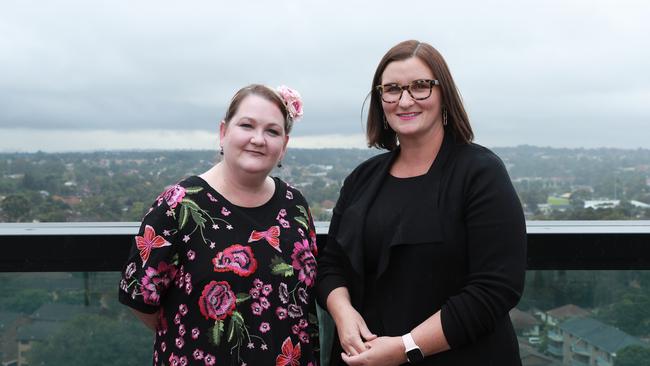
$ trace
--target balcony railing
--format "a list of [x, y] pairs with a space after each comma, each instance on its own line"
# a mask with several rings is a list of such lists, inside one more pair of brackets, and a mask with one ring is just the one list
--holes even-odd
[[[126, 258], [134, 236], [137, 232], [139, 224], [131, 222], [117, 223], [32, 223], [22, 224], [0, 223], [0, 243], [3, 253], [0, 257], [0, 272], [50, 272], [119, 271]], [[528, 239], [527, 265], [529, 270], [635, 270], [650, 269], [650, 221], [528, 221], [527, 225]], [[322, 244], [326, 239], [328, 222], [317, 222], [317, 241]]]

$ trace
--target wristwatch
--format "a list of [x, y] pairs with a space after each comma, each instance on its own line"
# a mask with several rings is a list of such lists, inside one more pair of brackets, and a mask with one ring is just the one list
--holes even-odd
[[422, 361], [424, 357], [420, 349], [414, 341], [412, 337], [411, 333], [408, 333], [404, 335], [403, 334], [402, 339], [405, 347], [407, 359], [408, 363], [416, 363]]

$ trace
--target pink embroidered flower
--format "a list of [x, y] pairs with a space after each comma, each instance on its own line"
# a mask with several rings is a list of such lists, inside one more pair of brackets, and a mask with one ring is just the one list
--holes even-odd
[[206, 366], [212, 366], [214, 365], [216, 360], [214, 355], [208, 354], [204, 356], [204, 362]]
[[187, 366], [188, 364], [188, 360], [186, 356], [182, 356], [179, 360], [179, 365], [182, 366]]
[[268, 309], [269, 308], [271, 304], [270, 303], [266, 297], [260, 297], [259, 302], [260, 306], [264, 309]]
[[287, 215], [286, 208], [285, 210], [284, 208], [280, 210], [278, 214], [278, 217], [275, 218], [278, 219], [280, 217], [285, 217]]
[[185, 304], [180, 304], [179, 307], [179, 311], [182, 316], [185, 316], [187, 314], [188, 310], [187, 305]]
[[278, 221], [283, 228], [290, 228], [290, 223], [286, 220], [284, 218], [280, 218]]
[[267, 296], [271, 293], [273, 289], [271, 284], [265, 284], [262, 288], [262, 293], [266, 296]]
[[166, 202], [171, 209], [174, 209], [177, 205], [183, 199], [186, 194], [186, 189], [177, 184], [170, 187], [158, 196], [158, 205], [160, 205], [164, 199], [165, 203]]
[[262, 322], [259, 328], [260, 332], [265, 333], [269, 331], [270, 329], [270, 324], [267, 322]]
[[295, 324], [291, 327], [292, 333], [298, 335], [301, 330], [297, 324]]
[[227, 281], [212, 281], [205, 286], [199, 299], [199, 306], [201, 314], [207, 319], [222, 320], [231, 315], [235, 308], [236, 297]]
[[217, 202], [218, 200], [209, 192], [207, 192], [207, 196], [211, 202]]
[[278, 307], [276, 310], [276, 314], [277, 316], [280, 320], [284, 320], [287, 316], [287, 311], [286, 309], [282, 307]]
[[303, 329], [307, 327], [308, 325], [308, 323], [306, 319], [302, 318], [300, 319], [298, 324], [301, 329]]
[[203, 351], [199, 349], [195, 349], [193, 353], [193, 358], [196, 360], [200, 360], [204, 358], [204, 353]]
[[283, 304], [284, 303], [288, 303], [289, 297], [288, 289], [286, 283], [281, 283], [279, 287], [279, 297]]
[[165, 341], [161, 342], [161, 346], [160, 347], [162, 352], [166, 352], [167, 346], [165, 342], [163, 342]]
[[170, 366], [178, 366], [179, 364], [179, 360], [178, 356], [174, 355], [174, 353], [172, 352], [168, 360]]
[[176, 347], [181, 348], [183, 348], [184, 344], [184, 339], [182, 337], [178, 337], [175, 339], [175, 343]]
[[299, 336], [300, 342], [307, 344], [310, 343], [310, 338], [308, 334], [304, 331], [301, 331], [298, 336]]
[[297, 305], [293, 304], [290, 304], [288, 307], [288, 315], [292, 318], [298, 318], [302, 316], [303, 315], [303, 311], [301, 307]]
[[196, 255], [194, 251], [192, 250], [188, 250], [187, 255], [188, 260], [193, 261], [195, 259], [195, 255]]
[[260, 290], [256, 288], [251, 288], [249, 291], [249, 293], [253, 299], [258, 299], [260, 294]]
[[231, 213], [226, 207], [222, 207], [221, 212], [222, 215], [225, 216], [229, 216]]
[[152, 305], [159, 305], [161, 292], [167, 289], [175, 276], [177, 271], [176, 267], [163, 262], [159, 262], [157, 269], [151, 267], [147, 267], [145, 274], [141, 281], [141, 287], [140, 289], [145, 303]]
[[253, 302], [251, 305], [251, 310], [254, 315], [261, 315], [263, 310], [261, 306], [258, 302]]
[[298, 343], [294, 346], [291, 341], [290, 337], [287, 337], [280, 348], [282, 353], [277, 356], [276, 361], [276, 366], [300, 366], [301, 348], [300, 343]]
[[298, 271], [298, 279], [303, 282], [309, 287], [313, 287], [316, 275], [316, 260], [311, 250], [307, 240], [303, 238], [302, 242], [295, 242], [293, 252], [291, 256], [292, 260], [292, 267]]
[[191, 334], [191, 338], [195, 340], [198, 339], [199, 335], [200, 335], [200, 331], [198, 327], [196, 327], [192, 329]]
[[181, 337], [185, 335], [186, 332], [185, 325], [181, 324], [178, 329], [178, 333]]
[[181, 317], [179, 313], [176, 313], [174, 317], [174, 321], [173, 319], [175, 325], [179, 325], [181, 322]]
[[185, 287], [185, 291], [187, 295], [190, 295], [192, 291], [193, 287], [191, 283], [192, 282], [186, 282]]
[[214, 272], [226, 272], [231, 271], [240, 276], [247, 277], [256, 271], [257, 267], [257, 260], [254, 258], [252, 250], [249, 246], [243, 246], [239, 244], [235, 244], [216, 254], [216, 256], [212, 261], [214, 265]]
[[258, 278], [257, 278], [253, 281], [253, 285], [258, 289], [262, 289], [263, 285], [263, 282]]
[[282, 98], [287, 108], [287, 110], [291, 119], [296, 120], [303, 116], [303, 103], [300, 94], [295, 90], [288, 87], [283, 84], [276, 89]]

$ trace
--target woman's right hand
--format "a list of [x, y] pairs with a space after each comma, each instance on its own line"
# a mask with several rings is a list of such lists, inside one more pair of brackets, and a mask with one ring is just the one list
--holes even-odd
[[327, 301], [328, 309], [336, 325], [339, 339], [344, 352], [350, 356], [359, 354], [366, 350], [365, 342], [377, 338], [377, 335], [373, 334], [368, 328], [363, 318], [355, 308], [351, 304], [348, 291], [346, 287], [341, 287], [332, 291], [329, 295]]

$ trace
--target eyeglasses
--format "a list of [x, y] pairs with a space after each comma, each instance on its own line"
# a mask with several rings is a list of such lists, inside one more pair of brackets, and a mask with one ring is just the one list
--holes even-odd
[[426, 99], [431, 95], [433, 86], [441, 85], [438, 80], [432, 80], [422, 79], [420, 80], [416, 80], [407, 85], [401, 86], [395, 83], [381, 85], [377, 85], [375, 88], [379, 93], [383, 101], [387, 103], [395, 103], [401, 99], [404, 89], [408, 92], [412, 99], [417, 100], [422, 100]]

